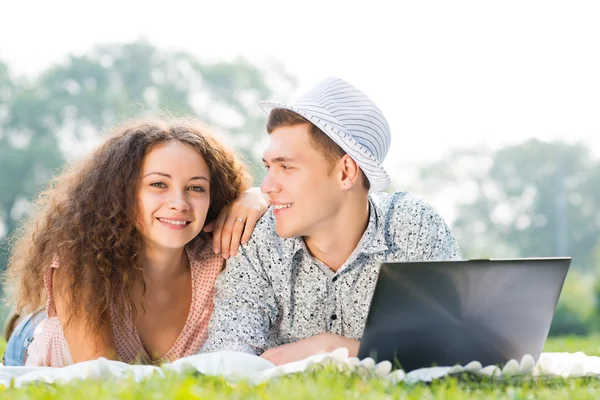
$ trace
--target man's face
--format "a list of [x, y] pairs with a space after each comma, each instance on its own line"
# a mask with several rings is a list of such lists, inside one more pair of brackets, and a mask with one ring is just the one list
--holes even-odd
[[340, 178], [341, 174], [336, 166], [332, 169], [330, 164], [318, 150], [314, 148], [310, 141], [309, 128], [309, 123], [297, 125], [278, 127], [271, 132], [269, 139], [269, 144], [263, 155], [263, 160], [268, 171], [267, 175], [261, 185], [261, 190], [269, 196], [276, 220], [276, 231], [279, 236], [286, 238], [297, 236], [312, 236], [320, 230], [326, 228], [336, 215], [338, 211], [342, 193], [340, 185]]

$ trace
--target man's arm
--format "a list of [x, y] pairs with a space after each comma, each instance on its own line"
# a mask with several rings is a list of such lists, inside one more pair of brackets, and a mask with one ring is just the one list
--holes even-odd
[[261, 356], [276, 365], [280, 365], [302, 360], [308, 357], [322, 352], [327, 353], [331, 352], [336, 349], [344, 347], [348, 349], [349, 357], [356, 357], [358, 353], [360, 342], [352, 339], [330, 333], [323, 333], [300, 340], [296, 342], [283, 345], [266, 350]]
[[256, 231], [254, 237], [242, 248], [238, 254], [227, 261], [227, 266], [217, 279], [215, 286], [216, 292], [214, 300], [215, 306], [209, 326], [209, 336], [201, 351], [205, 352], [226, 351], [237, 351], [259, 355], [268, 347], [268, 338], [271, 325], [277, 318], [277, 309], [273, 289], [265, 273], [258, 256], [258, 244], [254, 239], [261, 234]]

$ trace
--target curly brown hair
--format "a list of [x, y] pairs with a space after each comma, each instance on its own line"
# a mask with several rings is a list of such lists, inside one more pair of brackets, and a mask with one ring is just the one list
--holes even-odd
[[[60, 260], [61, 281], [68, 312], [67, 325], [74, 316], [85, 322], [86, 332], [97, 332], [103, 324], [109, 321], [109, 306], [115, 311], [117, 318], [136, 317], [132, 293], [135, 282], [141, 282], [145, 292], [138, 256], [142, 250], [142, 239], [136, 227], [137, 204], [136, 195], [144, 157], [154, 145], [175, 140], [194, 148], [204, 159], [210, 171], [210, 204], [206, 221], [212, 221], [221, 209], [236, 198], [249, 187], [250, 178], [245, 166], [230, 148], [223, 144], [207, 126], [193, 118], [161, 118], [131, 120], [115, 128], [103, 145], [88, 157], [66, 168], [60, 176], [51, 180], [47, 188], [36, 200], [36, 211], [16, 234], [5, 276], [5, 288], [12, 288], [12, 301], [20, 312], [30, 312], [43, 306], [47, 300], [43, 277], [55, 256]], [[210, 241], [208, 234], [201, 232], [193, 241], [204, 235]], [[113, 299], [125, 299], [118, 302]]]

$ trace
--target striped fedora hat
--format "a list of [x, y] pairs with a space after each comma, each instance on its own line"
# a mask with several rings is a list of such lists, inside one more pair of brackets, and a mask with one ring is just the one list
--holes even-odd
[[334, 77], [329, 77], [317, 85], [289, 106], [278, 102], [264, 101], [259, 102], [260, 107], [264, 110], [267, 115], [275, 108], [281, 108], [290, 110], [302, 116], [315, 125], [325, 133], [349, 155], [355, 160], [366, 176], [370, 184], [370, 192], [377, 192], [385, 190], [390, 185], [390, 177], [381, 165], [389, 150], [391, 138], [390, 128], [381, 110], [363, 93], [342, 79]]

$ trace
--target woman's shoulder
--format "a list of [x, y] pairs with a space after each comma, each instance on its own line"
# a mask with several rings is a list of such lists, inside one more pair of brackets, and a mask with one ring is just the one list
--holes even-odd
[[221, 269], [223, 265], [223, 259], [220, 254], [215, 254], [213, 250], [212, 241], [212, 234], [207, 234], [203, 232], [185, 246], [192, 267], [199, 266], [206, 266], [207, 264], [214, 265], [216, 268]]
[[188, 254], [192, 253], [195, 257], [200, 254], [201, 254], [207, 250], [212, 248], [212, 234], [208, 234], [202, 231], [200, 234], [186, 245], [185, 246], [186, 251], [187, 249]]
[[58, 268], [59, 266], [59, 260], [58, 255], [54, 255], [50, 264], [50, 267], [53, 268]]

